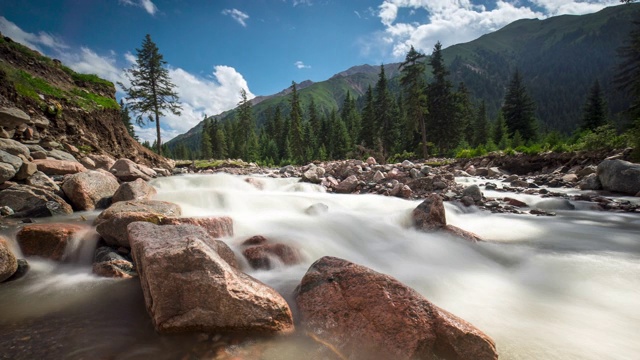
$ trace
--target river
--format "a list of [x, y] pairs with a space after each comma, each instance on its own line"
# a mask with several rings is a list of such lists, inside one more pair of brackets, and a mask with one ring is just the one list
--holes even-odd
[[[448, 223], [478, 234], [488, 241], [476, 244], [442, 234], [422, 233], [410, 228], [410, 212], [421, 202], [374, 195], [341, 195], [325, 193], [321, 187], [291, 179], [258, 178], [265, 188], [260, 190], [240, 177], [223, 174], [177, 176], [157, 179], [150, 182], [159, 191], [155, 199], [175, 202], [182, 207], [184, 216], [229, 215], [234, 220], [234, 237], [223, 239], [238, 253], [243, 240], [256, 234], [300, 248], [304, 259], [303, 264], [248, 273], [276, 289], [291, 303], [291, 293], [313, 261], [325, 255], [340, 257], [392, 276], [415, 289], [432, 302], [475, 325], [494, 339], [501, 359], [638, 359], [640, 347], [640, 215], [595, 211], [586, 203], [575, 203], [576, 210], [562, 210], [566, 204], [556, 200], [516, 194], [510, 194], [532, 205], [556, 211], [556, 217], [491, 213], [445, 203]], [[179, 359], [199, 342], [195, 336], [160, 336], [155, 333], [145, 309], [138, 279], [121, 280], [98, 278], [91, 274], [90, 255], [79, 255], [77, 262], [62, 264], [30, 258], [31, 270], [25, 278], [0, 285], [0, 359], [88, 359], [103, 358], [126, 359]], [[264, 359], [300, 359], [305, 352], [304, 340], [295, 338], [268, 340]], [[304, 211], [318, 202], [327, 205], [328, 212], [312, 215]], [[82, 214], [90, 221], [98, 212]], [[490, 196], [509, 194], [484, 192]]]

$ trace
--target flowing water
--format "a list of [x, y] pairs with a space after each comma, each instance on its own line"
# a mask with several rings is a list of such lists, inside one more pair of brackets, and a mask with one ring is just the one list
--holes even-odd
[[[257, 178], [265, 187], [260, 190], [236, 176], [217, 174], [160, 178], [151, 183], [159, 190], [156, 199], [180, 203], [184, 216], [229, 215], [234, 219], [234, 237], [224, 239], [237, 253], [243, 240], [254, 235], [262, 235], [272, 240], [293, 245], [303, 251], [303, 264], [290, 267], [280, 266], [268, 271], [248, 271], [251, 275], [275, 288], [291, 302], [291, 293], [313, 261], [325, 255], [340, 257], [395, 277], [415, 289], [435, 304], [472, 323], [495, 340], [501, 359], [637, 359], [640, 351], [640, 215], [593, 211], [588, 203], [575, 203], [576, 210], [563, 210], [565, 203], [533, 196], [510, 194], [533, 206], [554, 210], [557, 217], [487, 213], [446, 203], [447, 222], [475, 233], [489, 241], [475, 244], [442, 234], [426, 234], [410, 229], [410, 213], [420, 202], [373, 195], [329, 195], [320, 187], [290, 179]], [[160, 336], [155, 333], [145, 310], [138, 279], [120, 280], [98, 278], [90, 274], [90, 267], [82, 261], [60, 264], [31, 258], [32, 270], [25, 279], [0, 285], [0, 352], [7, 358], [108, 358], [127, 359], [150, 358], [176, 358], [197, 341], [188, 336]], [[304, 355], [304, 343], [295, 339], [269, 341], [265, 357], [271, 359], [298, 359]], [[305, 210], [317, 203], [326, 204], [328, 211], [311, 215]]]

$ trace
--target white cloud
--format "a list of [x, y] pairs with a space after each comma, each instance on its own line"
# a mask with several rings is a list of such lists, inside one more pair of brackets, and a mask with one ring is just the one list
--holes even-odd
[[142, 8], [148, 13], [153, 16], [154, 15], [155, 15], [158, 10], [157, 6], [150, 0], [119, 0], [120, 3], [127, 5], [134, 6]]
[[295, 67], [299, 69], [307, 69], [312, 67], [309, 65], [305, 65], [304, 62], [300, 61], [296, 61], [294, 64]]
[[8, 36], [15, 41], [20, 43], [32, 49], [40, 52], [44, 52], [41, 45], [54, 50], [61, 50], [69, 48], [62, 40], [50, 34], [44, 32], [40, 32], [36, 34], [30, 33], [24, 31], [14, 23], [8, 20], [4, 17], [0, 15], [0, 31], [4, 36]]
[[312, 5], [312, 1], [310, 0], [293, 0], [293, 5], [294, 7], [298, 5], [305, 5], [310, 6]]
[[[529, 0], [541, 11], [525, 5], [523, 1], [496, 0], [489, 11], [485, 5], [476, 5], [470, 0], [384, 0], [378, 8], [378, 16], [385, 29], [376, 35], [378, 45], [387, 48], [395, 58], [402, 58], [406, 53], [411, 45], [424, 52], [429, 53], [436, 42], [440, 41], [445, 46], [471, 41], [484, 34], [495, 31], [516, 20], [526, 18], [543, 18], [565, 14], [582, 14], [594, 12], [611, 5], [618, 4], [618, 0]], [[420, 8], [427, 12], [428, 16], [420, 22], [403, 22], [398, 21], [398, 14], [406, 8], [409, 14]], [[363, 52], [368, 51], [368, 46]], [[416, 17], [411, 18], [415, 21]]]
[[247, 26], [246, 21], [249, 17], [249, 15], [239, 10], [234, 8], [235, 9], [226, 9], [221, 12], [223, 13], [221, 14], [230, 16], [241, 25], [245, 28]]

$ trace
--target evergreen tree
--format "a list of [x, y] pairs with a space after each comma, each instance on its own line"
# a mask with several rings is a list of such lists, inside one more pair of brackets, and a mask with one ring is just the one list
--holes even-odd
[[215, 127], [215, 136], [213, 152], [213, 158], [225, 159], [228, 155], [228, 147], [224, 127], [217, 125], [217, 120], [214, 121]]
[[[634, 144], [634, 151], [633, 156], [636, 161], [640, 161], [640, 21], [634, 21], [635, 26], [631, 31], [629, 35], [629, 40], [626, 45], [618, 49], [618, 56], [622, 58], [622, 62], [619, 65], [615, 80], [619, 90], [625, 92], [631, 99], [631, 104], [628, 113], [635, 124], [635, 128], [632, 133]], [[631, 1], [625, 0], [626, 3]]]
[[[472, 136], [470, 145], [471, 144], [472, 147], [476, 147], [487, 142], [487, 141], [492, 139], [489, 135], [489, 126], [487, 118], [486, 107], [485, 101], [483, 100], [478, 108], [474, 123], [469, 127], [473, 129]], [[502, 133], [498, 135], [502, 138]], [[499, 141], [493, 143], [498, 143]]]
[[433, 78], [432, 82], [427, 87], [427, 101], [428, 107], [427, 126], [430, 130], [430, 138], [440, 153], [445, 154], [457, 146], [462, 135], [459, 124], [454, 96], [452, 90], [452, 86], [450, 82], [447, 78], [449, 73], [445, 66], [442, 54], [442, 45], [438, 41], [435, 46], [429, 62], [432, 68]]
[[295, 82], [292, 82], [292, 88], [290, 100], [290, 107], [291, 107], [289, 115], [290, 127], [289, 137], [292, 155], [293, 157], [292, 161], [297, 162], [303, 161], [305, 158], [304, 152], [305, 146], [303, 139], [302, 109]]
[[582, 124], [581, 128], [584, 130], [593, 130], [603, 125], [607, 122], [607, 107], [606, 102], [603, 97], [599, 81], [596, 79], [590, 90], [584, 109]]
[[307, 149], [306, 154], [309, 159], [319, 158], [320, 139], [320, 134], [321, 130], [322, 122], [317, 110], [313, 96], [309, 103], [307, 112], [308, 120], [305, 124], [305, 142], [307, 145]]
[[535, 108], [534, 102], [527, 93], [520, 72], [516, 69], [509, 84], [502, 109], [502, 111], [510, 135], [514, 137], [517, 130], [525, 141], [535, 140], [537, 137], [537, 126], [534, 112]]
[[[474, 122], [477, 118], [476, 113], [473, 108], [470, 97], [469, 91], [463, 82], [460, 82], [456, 94], [457, 116], [458, 122], [458, 126], [462, 134], [462, 139], [468, 143], [473, 143], [475, 138], [474, 131], [478, 129], [474, 127]], [[485, 138], [480, 143], [485, 143], [487, 139], [486, 138], [487, 130], [484, 134]]]
[[140, 126], [146, 123], [144, 116], [148, 116], [148, 121], [155, 121], [156, 125], [157, 145], [157, 153], [162, 155], [160, 124], [160, 117], [165, 115], [167, 110], [176, 115], [180, 115], [181, 106], [178, 102], [178, 95], [174, 90], [175, 86], [170, 80], [166, 64], [156, 45], [147, 33], [141, 49], [136, 49], [136, 63], [129, 69], [125, 70], [125, 74], [130, 82], [132, 87], [126, 87], [122, 83], [118, 83], [127, 94], [127, 101], [130, 105], [130, 109], [139, 116], [135, 119]]
[[212, 157], [212, 144], [210, 135], [208, 131], [204, 131], [202, 132], [201, 143], [201, 151], [200, 151], [202, 159], [211, 159]]
[[427, 111], [427, 98], [424, 79], [425, 65], [422, 59], [426, 58], [425, 54], [416, 51], [412, 45], [405, 58], [405, 61], [400, 65], [401, 71], [401, 75], [400, 82], [403, 88], [405, 96], [404, 97], [406, 116], [414, 131], [419, 131], [421, 136], [420, 145], [422, 149], [422, 154], [425, 159], [428, 157], [427, 138], [425, 119]]
[[367, 148], [373, 149], [374, 147], [376, 135], [375, 112], [373, 95], [373, 91], [370, 85], [365, 95], [365, 105], [363, 109], [361, 118], [362, 122], [361, 138], [364, 146]]
[[139, 141], [139, 139], [135, 134], [135, 133], [129, 112], [128, 105], [124, 103], [124, 102], [121, 98], [120, 103], [120, 112], [121, 118], [126, 128], [128, 133], [134, 140]]
[[349, 137], [349, 133], [346, 125], [341, 117], [337, 116], [335, 109], [332, 109], [330, 117], [332, 134], [331, 138], [332, 150], [331, 154], [332, 154], [333, 159], [345, 159], [348, 152], [351, 148], [350, 145], [351, 141]]
[[374, 123], [377, 130], [376, 138], [380, 139], [383, 149], [383, 154], [389, 154], [395, 142], [395, 138], [393, 130], [394, 120], [392, 112], [393, 110], [394, 101], [388, 89], [386, 76], [384, 70], [384, 65], [381, 65], [378, 80], [375, 87], [374, 118]]
[[493, 142], [498, 145], [499, 149], [503, 150], [510, 147], [509, 135], [508, 134], [508, 129], [506, 125], [504, 117], [501, 111], [499, 111], [492, 130], [492, 134]]
[[357, 144], [360, 136], [361, 126], [361, 122], [359, 112], [358, 114], [355, 98], [352, 97], [349, 91], [348, 91], [343, 103], [341, 111], [341, 116], [342, 120], [347, 128], [349, 136], [350, 142], [350, 148], [353, 144]]
[[248, 100], [246, 90], [242, 89], [240, 93], [241, 95], [241, 101], [238, 103], [236, 131], [237, 135], [235, 141], [237, 156], [248, 161], [257, 161], [258, 145], [258, 140], [255, 131], [255, 127], [251, 102]]

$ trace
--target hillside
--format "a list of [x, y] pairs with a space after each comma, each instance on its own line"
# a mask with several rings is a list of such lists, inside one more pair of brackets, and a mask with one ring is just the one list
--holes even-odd
[[[616, 50], [624, 43], [631, 28], [632, 20], [640, 18], [640, 4], [631, 4], [606, 8], [597, 13], [579, 16], [565, 15], [542, 20], [534, 19], [518, 20], [493, 33], [487, 34], [471, 42], [450, 46], [442, 51], [451, 74], [450, 80], [455, 84], [463, 81], [476, 101], [485, 100], [490, 117], [495, 116], [503, 101], [505, 89], [514, 70], [519, 69], [524, 78], [528, 90], [537, 105], [537, 115], [544, 130], [558, 130], [567, 134], [575, 130], [580, 120], [588, 90], [596, 79], [600, 81], [613, 118], [628, 105], [628, 100], [615, 91], [612, 80], [618, 60]], [[317, 106], [325, 113], [340, 106], [347, 92], [360, 96], [377, 81], [379, 66], [363, 65], [353, 67], [337, 74], [325, 81], [310, 84], [299, 91], [303, 107], [313, 98]], [[267, 109], [288, 103], [287, 90], [277, 94], [259, 98], [252, 109], [258, 125], [263, 124]], [[202, 123], [167, 143], [171, 149], [182, 143], [193, 150], [198, 149]], [[398, 96], [398, 63], [385, 65], [385, 73], [390, 80], [389, 87]], [[223, 121], [233, 119], [233, 110], [214, 117]], [[284, 113], [288, 112], [288, 106], [283, 106]], [[430, 71], [427, 67], [427, 79]]]
[[[15, 139], [27, 144], [49, 144], [70, 145], [87, 152], [110, 155], [115, 158], [128, 158], [138, 163], [160, 167], [170, 167], [166, 159], [148, 150], [130, 137], [121, 119], [119, 106], [115, 97], [115, 88], [113, 84], [94, 75], [79, 74], [60, 63], [60, 61], [46, 57], [0, 34], [0, 107], [17, 108], [22, 110], [34, 119], [34, 126], [24, 129], [14, 129], [1, 124], [2, 137]], [[29, 136], [24, 135], [23, 131], [29, 131]]]

